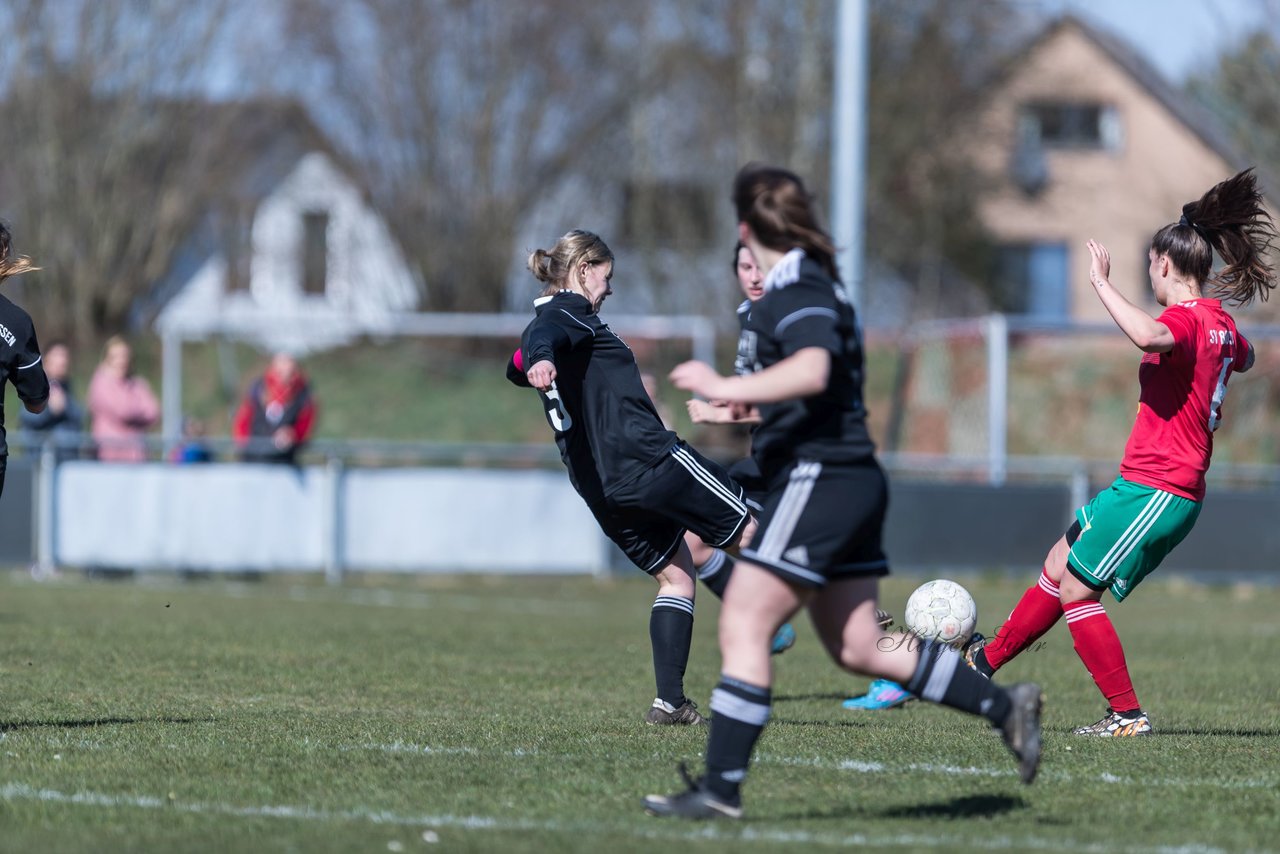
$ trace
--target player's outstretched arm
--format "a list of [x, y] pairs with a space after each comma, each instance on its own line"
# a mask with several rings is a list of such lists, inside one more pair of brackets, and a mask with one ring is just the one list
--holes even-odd
[[1090, 239], [1087, 243], [1091, 256], [1090, 280], [1103, 304], [1123, 332], [1144, 352], [1170, 352], [1174, 345], [1174, 338], [1170, 329], [1124, 297], [1109, 281], [1110, 262], [1109, 253], [1104, 245]]
[[826, 389], [831, 367], [831, 353], [822, 347], [807, 347], [761, 371], [744, 376], [722, 377], [704, 362], [690, 361], [678, 365], [671, 373], [670, 380], [678, 388], [712, 399], [735, 403], [773, 403], [785, 400], [811, 397]]

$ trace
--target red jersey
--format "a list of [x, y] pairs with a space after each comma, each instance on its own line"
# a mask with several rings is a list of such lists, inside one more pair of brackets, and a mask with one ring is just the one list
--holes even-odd
[[1193, 299], [1167, 308], [1158, 319], [1173, 333], [1174, 345], [1169, 353], [1145, 353], [1138, 372], [1141, 390], [1137, 418], [1127, 444], [1120, 469], [1121, 476], [1132, 482], [1161, 489], [1196, 501], [1202, 501], [1213, 445], [1213, 434], [1221, 420], [1221, 408], [1229, 377], [1247, 360], [1251, 344], [1237, 332], [1236, 325], [1217, 299]]

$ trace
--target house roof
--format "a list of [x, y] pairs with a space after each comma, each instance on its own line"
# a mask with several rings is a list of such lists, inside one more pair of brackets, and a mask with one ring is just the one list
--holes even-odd
[[[201, 144], [187, 146], [185, 152], [197, 169], [219, 176], [208, 198], [208, 207], [186, 240], [176, 251], [169, 268], [154, 284], [146, 296], [136, 302], [130, 316], [135, 324], [146, 324], [171, 300], [210, 257], [226, 251], [226, 212], [250, 213], [257, 208], [309, 153], [320, 152], [335, 162], [367, 198], [367, 190], [358, 183], [356, 173], [332, 146], [299, 102], [287, 99], [260, 99], [232, 102], [187, 100], [165, 100], [155, 104], [153, 115], [177, 128], [200, 128]], [[194, 134], [186, 132], [181, 139], [190, 142]], [[175, 145], [186, 145], [183, 141], [175, 139]]]
[[1096, 45], [1145, 90], [1166, 110], [1234, 170], [1254, 168], [1265, 197], [1271, 199], [1280, 198], [1280, 177], [1262, 165], [1252, 162], [1242, 150], [1235, 145], [1219, 119], [1193, 96], [1173, 84], [1127, 40], [1076, 15], [1065, 14], [1046, 26], [1005, 62], [993, 81], [993, 86], [1011, 77], [1030, 55], [1051, 39], [1068, 29], [1075, 29]]
[[1186, 92], [1174, 86], [1134, 46], [1123, 39], [1081, 18], [1067, 16], [1055, 26], [1060, 28], [1073, 25], [1079, 28], [1125, 70], [1173, 115], [1235, 169], [1243, 169], [1250, 165], [1244, 155], [1232, 142], [1215, 116]]

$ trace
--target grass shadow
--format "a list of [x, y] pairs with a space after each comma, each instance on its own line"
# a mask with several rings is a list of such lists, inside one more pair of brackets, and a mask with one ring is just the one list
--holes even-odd
[[857, 694], [851, 693], [814, 693], [812, 694], [776, 695], [771, 699], [774, 704], [789, 702], [824, 701], [842, 701], [852, 696], [857, 696]]
[[925, 818], [958, 819], [990, 818], [1028, 807], [1026, 802], [1023, 798], [1004, 795], [984, 795], [963, 796], [946, 801], [923, 804], [898, 806], [880, 811], [878, 815], [883, 818], [904, 819], [921, 819]]
[[806, 727], [826, 729], [841, 728], [861, 728], [871, 721], [867, 718], [859, 718], [851, 716], [848, 720], [792, 720], [774, 717], [769, 722], [769, 727]]
[[122, 717], [105, 717], [89, 719], [0, 722], [0, 733], [15, 731], [45, 729], [73, 729], [146, 723], [189, 724], [214, 722], [213, 718], [146, 717], [131, 718]]

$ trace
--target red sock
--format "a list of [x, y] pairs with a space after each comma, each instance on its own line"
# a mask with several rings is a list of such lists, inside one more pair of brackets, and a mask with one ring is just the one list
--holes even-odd
[[1100, 602], [1088, 600], [1069, 603], [1065, 606], [1066, 619], [1077, 653], [1112, 709], [1116, 711], [1132, 711], [1140, 708], [1131, 681], [1121, 643], [1110, 619]]
[[1049, 578], [1047, 571], [1042, 571], [1037, 583], [1026, 591], [1007, 620], [997, 631], [994, 637], [986, 643], [983, 653], [993, 669], [997, 669], [1023, 651], [1052, 627], [1062, 615], [1063, 611], [1059, 596], [1059, 586]]

